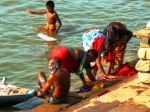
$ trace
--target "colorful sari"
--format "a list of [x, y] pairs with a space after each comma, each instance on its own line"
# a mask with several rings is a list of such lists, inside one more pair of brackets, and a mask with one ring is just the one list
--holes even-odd
[[103, 51], [102, 47], [103, 49], [103, 44], [106, 38], [102, 32], [103, 31], [98, 30], [100, 29], [94, 28], [93, 29], [89, 29], [85, 31], [82, 37], [84, 50], [86, 51], [91, 48], [92, 48], [98, 52], [98, 55], [102, 57], [100, 58], [102, 58], [102, 61], [106, 63], [110, 62], [114, 62], [113, 53], [112, 51], [108, 51], [103, 57], [102, 55]]

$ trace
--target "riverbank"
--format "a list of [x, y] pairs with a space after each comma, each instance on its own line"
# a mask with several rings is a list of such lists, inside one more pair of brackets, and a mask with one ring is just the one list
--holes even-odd
[[119, 82], [123, 80], [122, 78], [117, 78], [119, 79], [114, 79], [102, 80], [102, 82], [105, 82], [105, 86], [102, 88], [98, 88], [90, 90], [92, 91], [87, 92], [79, 93], [79, 88], [75, 89], [74, 91], [70, 91], [69, 94], [68, 101], [64, 103], [57, 105], [51, 105], [46, 102], [45, 99], [42, 99], [35, 97], [25, 102], [18, 104], [12, 107], [17, 108], [21, 111], [25, 111], [36, 112], [40, 111], [41, 112], [49, 112], [51, 109], [51, 112], [55, 112], [62, 111], [68, 108], [73, 106], [74, 105], [79, 104], [84, 101], [89, 100], [92, 98], [99, 96], [106, 93], [107, 92], [109, 91], [105, 88], [111, 87], [110, 86], [114, 85]]
[[[70, 91], [68, 101], [65, 103], [57, 105], [51, 105], [47, 103], [44, 99], [41, 99], [36, 97], [31, 99], [27, 101], [14, 106], [14, 107], [19, 109], [19, 110], [23, 111], [38, 112], [36, 111], [45, 112], [49, 112], [51, 109], [51, 112], [56, 112], [63, 111], [70, 112], [84, 107], [84, 105], [86, 110], [86, 105], [88, 105], [90, 104], [94, 106], [88, 106], [89, 110], [91, 108], [97, 108], [99, 111], [99, 106], [97, 106], [97, 103], [92, 104], [92, 102], [90, 101], [94, 100], [94, 102], [101, 102], [100, 104], [100, 106], [102, 102], [98, 99], [100, 98], [108, 94], [108, 95], [110, 94], [117, 89], [121, 87], [125, 84], [131, 81], [135, 78], [136, 74], [133, 76], [118, 76], [118, 78], [117, 79], [113, 79], [99, 80], [105, 83], [104, 87], [100, 88], [96, 88], [91, 90], [92, 91], [87, 92], [79, 93], [79, 88], [75, 89], [74, 91]], [[130, 62], [131, 65], [135, 65], [135, 63], [139, 60], [137, 59], [134, 60]], [[103, 100], [106, 101], [108, 100], [111, 98], [107, 98]], [[115, 102], [109, 102], [109, 104], [113, 104]], [[104, 103], [106, 107], [107, 109], [107, 103]], [[116, 93], [116, 95], [118, 94], [120, 93]], [[121, 92], [122, 94], [122, 91], [118, 91]], [[122, 97], [124, 97], [123, 94]], [[126, 92], [125, 95], [126, 97]], [[109, 105], [108, 106], [109, 108]]]
[[[118, 111], [118, 112], [122, 111], [126, 112], [126, 111], [130, 112], [136, 109], [137, 107], [139, 110], [139, 112], [143, 112], [148, 111], [150, 106], [149, 102], [150, 98], [148, 92], [150, 91], [149, 89], [149, 85], [148, 85], [141, 83], [137, 77], [137, 74], [134, 75], [129, 77], [127, 76], [122, 77], [118, 77], [118, 79], [108, 80], [107, 81], [107, 85], [103, 88], [95, 89], [91, 91], [82, 93], [78, 93], [79, 89], [79, 88], [73, 91], [70, 91], [69, 96], [69, 98], [67, 102], [59, 105], [51, 105], [47, 103], [44, 99], [36, 98], [36, 97], [26, 102], [24, 102], [13, 107], [19, 107], [19, 109], [23, 111], [38, 112], [36, 111], [45, 112], [50, 112], [48, 111], [55, 112], [62, 111], [66, 112], [79, 111], [77, 112], [84, 111], [88, 111], [90, 112], [94, 110], [97, 112], [106, 112], [111, 111], [109, 112], [114, 112]], [[138, 60], [131, 61], [133, 62], [135, 61], [135, 63], [130, 63], [130, 64], [135, 66], [135, 64]], [[136, 34], [134, 33], [135, 37], [142, 34]]]
[[[74, 98], [76, 97], [69, 98], [69, 100], [67, 103], [59, 105], [50, 105], [46, 103], [44, 103], [30, 110], [30, 112], [38, 112], [36, 111], [45, 112], [60, 112], [58, 111], [67, 112], [92, 112], [90, 111], [99, 112], [132, 112], [136, 110], [136, 112], [146, 112], [150, 111], [150, 90], [149, 85], [141, 83], [138, 78], [137, 75], [136, 73], [135, 75], [128, 77], [124, 77], [112, 84], [114, 85], [107, 88], [101, 89], [100, 89], [96, 91], [93, 91], [80, 94], [82, 96]], [[106, 91], [107, 89], [107, 93]], [[71, 103], [72, 101], [72, 105]]]
[[129, 77], [124, 78], [124, 80], [107, 89], [110, 92], [103, 95], [99, 97], [94, 97], [88, 100], [83, 101], [69, 108], [64, 110], [63, 112], [101, 112], [132, 112], [136, 111], [137, 112], [146, 112], [150, 111], [150, 90], [149, 85], [144, 84], [139, 81], [136, 73], [136, 75]]

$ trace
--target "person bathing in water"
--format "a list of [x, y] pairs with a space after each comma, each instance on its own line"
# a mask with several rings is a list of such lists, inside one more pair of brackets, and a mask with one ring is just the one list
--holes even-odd
[[40, 72], [37, 74], [38, 78], [38, 88], [39, 92], [38, 90], [37, 95], [39, 97], [45, 97], [48, 102], [48, 103], [53, 104], [59, 104], [64, 102], [67, 101], [67, 97], [69, 92], [70, 86], [70, 75], [67, 69], [63, 68], [61, 68], [61, 65], [62, 63], [60, 59], [56, 57], [52, 57], [48, 64], [48, 65], [51, 72], [51, 75], [46, 79], [45, 73], [44, 72]]
[[[46, 5], [46, 9], [44, 10], [38, 11], [34, 11], [27, 9], [27, 12], [30, 14], [45, 14], [46, 13], [47, 14], [46, 18], [47, 22], [46, 26], [40, 26], [39, 29], [42, 30], [46, 31], [47, 35], [50, 35], [58, 33], [58, 31], [62, 25], [62, 23], [60, 19], [58, 14], [57, 13], [54, 9], [55, 5], [53, 1], [49, 0], [50, 1], [47, 1]], [[56, 28], [56, 22], [58, 22], [58, 26]]]

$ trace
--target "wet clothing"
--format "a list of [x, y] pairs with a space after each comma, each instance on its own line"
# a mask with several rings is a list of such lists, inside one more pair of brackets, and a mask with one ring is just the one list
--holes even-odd
[[67, 101], [68, 97], [62, 98], [63, 99], [58, 99], [54, 97], [50, 94], [49, 95], [48, 103], [53, 104], [59, 104], [64, 102]]
[[50, 30], [56, 30], [56, 24], [51, 24], [47, 23], [45, 27], [45, 28], [47, 31]]
[[78, 51], [78, 55], [76, 55], [73, 49], [74, 48], [63, 46], [58, 46], [54, 48], [53, 48], [50, 54], [50, 58], [56, 57], [60, 59], [62, 63], [61, 67], [64, 68], [65, 68], [71, 73], [76, 73], [76, 75], [80, 75], [81, 74], [83, 69], [85, 68], [86, 69], [90, 69], [90, 63], [87, 63], [88, 57], [86, 53], [87, 52], [82, 51], [84, 50], [77, 49]]
[[89, 50], [89, 49], [93, 48], [92, 45], [93, 42], [95, 38], [101, 37], [104, 36], [102, 32], [101, 30], [100, 32], [100, 30], [96, 28], [91, 28], [93, 29], [89, 29], [85, 31], [82, 37], [83, 46], [85, 51]]

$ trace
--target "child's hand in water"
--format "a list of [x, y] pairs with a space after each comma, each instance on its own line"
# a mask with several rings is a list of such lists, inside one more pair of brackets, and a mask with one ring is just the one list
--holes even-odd
[[26, 11], [30, 14], [32, 14], [32, 11], [28, 9]]

